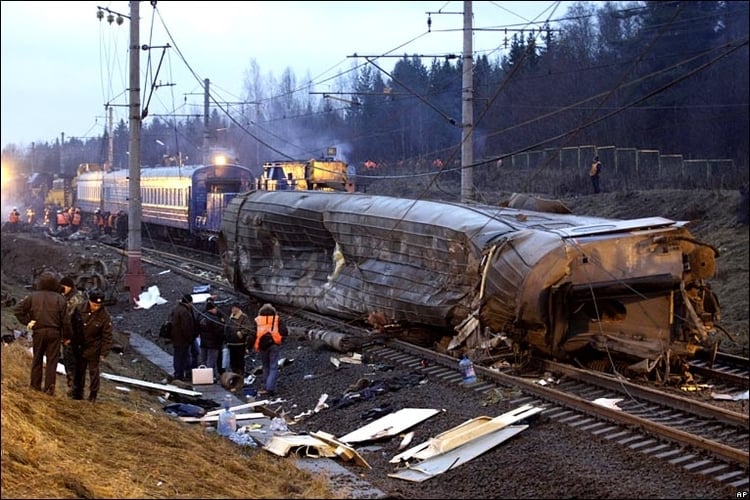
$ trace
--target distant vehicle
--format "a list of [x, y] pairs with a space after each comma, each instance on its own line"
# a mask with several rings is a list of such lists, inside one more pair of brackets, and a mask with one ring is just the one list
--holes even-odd
[[348, 167], [346, 162], [329, 157], [319, 159], [301, 160], [286, 160], [272, 161], [264, 163], [262, 176], [258, 181], [258, 189], [264, 191], [287, 190], [308, 190], [337, 191], [352, 190], [347, 187], [348, 181], [347, 177]]

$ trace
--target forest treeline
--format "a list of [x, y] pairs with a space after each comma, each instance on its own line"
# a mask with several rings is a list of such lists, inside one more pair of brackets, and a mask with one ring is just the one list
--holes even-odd
[[[552, 22], [530, 24], [527, 29], [497, 30], [497, 54], [473, 54], [473, 159], [485, 165], [524, 151], [561, 149], [583, 145], [653, 149], [690, 158], [730, 159], [743, 171], [747, 171], [750, 118], [748, 112], [748, 1], [651, 1], [647, 2], [578, 2]], [[324, 85], [337, 90], [324, 94], [315, 90], [322, 82], [302, 81], [288, 68], [278, 79], [264, 75], [252, 59], [246, 72], [244, 105], [223, 104], [207, 85], [210, 103], [206, 128], [202, 111], [186, 118], [145, 117], [142, 127], [142, 165], [162, 164], [167, 157], [188, 163], [199, 162], [207, 145], [232, 149], [239, 162], [257, 170], [264, 161], [319, 157], [330, 146], [337, 146], [338, 155], [363, 173], [371, 172], [365, 166], [389, 166], [388, 172], [407, 173], [415, 166], [460, 165], [462, 129], [462, 57], [425, 58], [405, 53], [388, 73], [377, 58], [358, 58], [352, 67]], [[107, 163], [109, 140], [106, 129], [101, 136], [85, 140], [52, 138], [31, 148], [4, 144], [3, 156], [26, 165], [26, 171], [73, 174], [79, 163]], [[123, 120], [116, 124], [113, 135], [113, 168], [128, 168], [128, 124]]]

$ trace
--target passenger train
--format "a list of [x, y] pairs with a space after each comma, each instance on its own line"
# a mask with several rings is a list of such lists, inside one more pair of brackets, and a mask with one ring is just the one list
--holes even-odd
[[[142, 213], [142, 223], [149, 236], [158, 238], [167, 237], [185, 239], [202, 243], [212, 240], [219, 232], [223, 211], [233, 197], [254, 187], [257, 181], [251, 170], [245, 167], [218, 159], [207, 165], [142, 167], [140, 174]], [[90, 221], [96, 211], [127, 214], [129, 201], [129, 174], [128, 170], [104, 171], [82, 171], [75, 180], [75, 205], [83, 212], [85, 220]]]

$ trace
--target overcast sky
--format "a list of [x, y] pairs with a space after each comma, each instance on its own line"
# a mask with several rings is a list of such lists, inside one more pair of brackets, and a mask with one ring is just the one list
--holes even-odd
[[[201, 81], [207, 77], [222, 101], [242, 101], [244, 77], [253, 58], [264, 76], [272, 73], [277, 79], [287, 67], [292, 69], [299, 83], [309, 75], [316, 82], [332, 79], [316, 87], [316, 92], [328, 91], [333, 77], [365, 59], [350, 57], [356, 54], [369, 56], [415, 54], [430, 56], [462, 53], [463, 1], [313, 2], [235, 2], [159, 1], [155, 11], [149, 2], [140, 2], [140, 45], [161, 46], [170, 45], [156, 81], [162, 83], [149, 104], [150, 114], [168, 113], [186, 103], [202, 106]], [[2, 38], [0, 147], [12, 143], [26, 147], [32, 142], [52, 142], [64, 132], [66, 138], [99, 136], [105, 131], [105, 103], [113, 103], [115, 122], [128, 119], [127, 112], [129, 19], [120, 26], [97, 20], [97, 5], [128, 16], [130, 7], [128, 1], [100, 2], [79, 1], [49, 2], [0, 1]], [[474, 28], [524, 28], [528, 22], [562, 18], [571, 2], [523, 1], [474, 1]], [[474, 54], [487, 54], [493, 60], [504, 54], [502, 47], [503, 34], [496, 31], [475, 32], [473, 42]], [[150, 53], [154, 72], [163, 49], [140, 52], [142, 87]], [[378, 65], [390, 71], [397, 58], [380, 58]], [[431, 33], [427, 29], [427, 12], [432, 12]], [[181, 53], [197, 77], [193, 76], [177, 52]]]

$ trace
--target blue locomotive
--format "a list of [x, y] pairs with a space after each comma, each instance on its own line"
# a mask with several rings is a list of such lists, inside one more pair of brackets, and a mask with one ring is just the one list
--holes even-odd
[[[169, 237], [189, 240], [193, 242], [204, 242], [212, 240], [220, 230], [223, 211], [233, 197], [252, 188], [256, 182], [255, 177], [247, 167], [225, 162], [218, 159], [207, 165], [168, 166], [146, 167], [141, 169], [142, 222], [150, 237], [159, 238]], [[82, 171], [75, 180], [75, 204], [89, 221], [95, 213], [128, 214], [129, 178], [127, 170], [105, 171]]]

